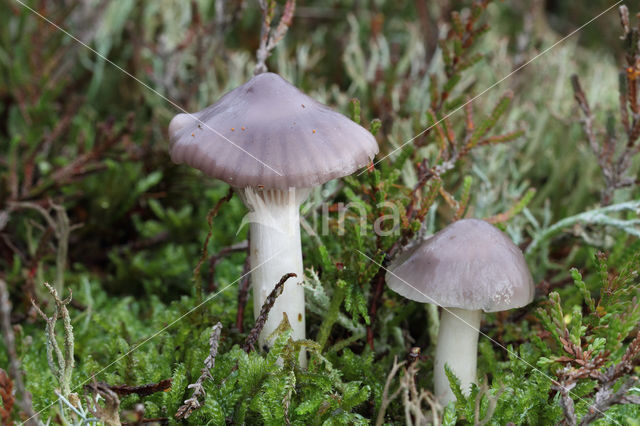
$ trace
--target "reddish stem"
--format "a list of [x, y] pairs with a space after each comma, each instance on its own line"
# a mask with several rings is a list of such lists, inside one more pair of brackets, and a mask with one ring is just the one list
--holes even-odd
[[371, 301], [369, 312], [370, 322], [367, 328], [367, 341], [371, 349], [374, 350], [374, 345], [373, 328], [375, 321], [377, 310], [377, 306], [381, 297], [384, 284], [385, 280], [385, 269], [381, 267], [374, 277], [372, 281], [375, 287], [373, 295]]
[[250, 280], [250, 276], [248, 272], [250, 268], [250, 258], [247, 252], [247, 256], [244, 265], [243, 270], [243, 274], [245, 275], [240, 284], [238, 294], [238, 304], [236, 320], [236, 327], [242, 334], [243, 330], [243, 321], [244, 313], [246, 306], [248, 298], [248, 292]]

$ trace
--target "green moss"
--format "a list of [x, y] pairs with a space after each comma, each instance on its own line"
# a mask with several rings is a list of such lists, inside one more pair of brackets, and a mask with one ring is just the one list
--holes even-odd
[[[293, 342], [283, 325], [270, 352], [241, 350], [254, 319], [249, 307], [240, 318], [244, 331], [237, 330], [239, 276], [243, 275], [246, 253], [241, 249], [201, 269], [204, 303], [198, 303], [193, 276], [207, 232], [207, 213], [228, 192], [228, 186], [168, 160], [166, 130], [174, 110], [170, 104], [11, 1], [0, 6], [0, 268], [14, 306], [16, 347], [33, 405], [43, 421], [74, 417], [57, 403], [55, 379], [47, 364], [44, 325], [29, 312], [32, 297], [49, 313], [52, 306], [41, 283], [57, 280], [59, 239], [36, 209], [9, 210], [12, 202], [61, 205], [75, 228], [71, 231], [64, 281], [78, 303], [70, 308], [76, 347], [71, 389], [82, 395], [92, 379], [114, 385], [141, 385], [172, 378], [170, 391], [121, 397], [120, 413], [133, 417], [136, 404], [144, 404], [144, 416], [171, 419], [191, 393], [209, 352], [210, 326], [219, 321], [224, 325], [212, 378], [204, 382], [206, 397], [185, 423], [196, 424], [315, 424], [372, 424], [377, 418], [394, 358], [405, 360], [413, 347], [422, 348], [413, 382], [418, 390], [432, 390], [432, 359], [437, 328], [434, 313], [389, 291], [384, 284], [384, 265], [415, 237], [431, 234], [458, 217], [492, 218], [521, 247], [537, 242], [527, 257], [538, 285], [535, 303], [513, 313], [485, 315], [479, 347], [479, 382], [472, 393], [438, 412], [444, 424], [471, 424], [484, 417], [490, 424], [556, 424], [565, 420], [561, 391], [552, 381], [569, 380], [588, 351], [594, 374], [575, 378], [570, 393], [578, 420], [587, 415], [601, 386], [596, 375], [631, 358], [632, 368], [614, 381], [613, 390], [638, 371], [638, 357], [628, 355], [639, 320], [637, 209], [602, 212], [598, 204], [604, 180], [579, 123], [568, 76], [578, 73], [597, 117], [612, 133], [618, 128], [607, 112], [618, 107], [616, 56], [619, 49], [609, 16], [587, 29], [579, 43], [568, 39], [484, 94], [485, 89], [560, 39], [551, 29], [567, 28], [576, 10], [555, 1], [532, 28], [523, 28], [525, 2], [471, 7], [472, 1], [449, 2], [462, 12], [448, 17], [436, 2], [390, 1], [311, 1], [298, 4], [298, 14], [289, 33], [268, 61], [269, 68], [374, 132], [382, 149], [374, 168], [314, 190], [303, 210], [319, 235], [302, 235], [307, 291], [307, 341]], [[63, 7], [43, 9], [43, 13], [188, 111], [201, 109], [252, 75], [261, 12], [251, 3], [227, 23], [216, 20], [215, 2], [122, 2], [108, 1], [105, 9], [90, 11]], [[247, 229], [237, 230], [246, 211], [238, 196], [223, 205], [213, 222], [209, 254], [246, 240]], [[639, 404], [612, 405], [595, 424], [633, 424], [640, 415]], [[388, 402], [385, 424], [405, 424], [406, 400], [401, 396]], [[616, 192], [614, 206], [639, 199], [637, 186]], [[434, 30], [446, 18], [453, 27], [439, 44]], [[407, 369], [388, 380], [392, 391], [406, 382]], [[600, 1], [579, 8], [591, 18], [605, 6]], [[302, 348], [311, 356], [307, 370], [296, 365]], [[4, 341], [0, 343], [0, 367], [5, 368], [9, 360]], [[397, 228], [383, 218], [395, 208], [400, 216]], [[432, 407], [423, 400], [419, 408], [429, 419]], [[468, 29], [460, 19], [478, 18]], [[463, 152], [462, 158], [447, 165], [448, 158]], [[340, 203], [351, 207], [343, 214], [335, 208]], [[482, 93], [467, 109], [462, 104]], [[435, 175], [429, 170], [448, 165]]]

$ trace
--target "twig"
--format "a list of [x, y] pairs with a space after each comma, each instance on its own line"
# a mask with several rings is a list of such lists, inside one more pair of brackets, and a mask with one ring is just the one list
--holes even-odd
[[273, 50], [286, 34], [293, 20], [296, 4], [296, 0], [287, 0], [279, 23], [272, 33], [271, 25], [275, 12], [275, 8], [276, 4], [275, 0], [258, 0], [263, 11], [263, 16], [260, 45], [256, 53], [257, 62], [254, 71], [254, 76], [268, 71], [267, 70], [266, 61]]
[[239, 286], [237, 302], [236, 327], [241, 334], [244, 328], [243, 325], [244, 312], [247, 304], [249, 287], [250, 281], [250, 276], [248, 273], [250, 269], [250, 257], [248, 254], [244, 263], [243, 269], [243, 273], [244, 277], [241, 281]]
[[640, 237], [640, 229], [637, 228], [640, 223], [640, 219], [634, 219], [624, 220], [612, 218], [607, 214], [628, 211], [638, 212], [640, 209], [640, 201], [636, 200], [612, 205], [592, 210], [568, 217], [559, 221], [535, 235], [532, 241], [527, 248], [525, 253], [528, 255], [533, 253], [540, 248], [541, 244], [560, 232], [564, 229], [577, 224], [613, 226], [622, 230], [632, 235]]
[[619, 98], [620, 120], [625, 133], [623, 137], [617, 137], [611, 116], [609, 117], [611, 124], [606, 126], [606, 131], [600, 132], [602, 136], [600, 143], [597, 132], [593, 129], [594, 117], [577, 75], [573, 75], [571, 79], [575, 99], [583, 114], [582, 122], [585, 134], [603, 175], [605, 181], [605, 185], [601, 192], [601, 205], [607, 205], [612, 202], [614, 193], [617, 189], [637, 185], [638, 181], [635, 177], [626, 175], [632, 164], [633, 158], [640, 150], [640, 144], [638, 140], [640, 136], [640, 108], [638, 94], [638, 84], [640, 80], [640, 49], [637, 40], [640, 33], [638, 29], [630, 25], [628, 8], [623, 5], [619, 7], [620, 21], [623, 31], [622, 39], [626, 52], [626, 62], [619, 75]]
[[613, 384], [609, 384], [601, 388], [596, 394], [594, 403], [589, 407], [588, 414], [583, 417], [580, 422], [580, 426], [585, 426], [590, 424], [597, 419], [603, 416], [604, 412], [613, 405], [621, 402], [631, 388], [638, 383], [638, 379], [635, 377], [631, 377], [615, 392], [613, 392]]
[[396, 399], [402, 390], [402, 386], [398, 386], [398, 387], [393, 393], [389, 394], [391, 385], [392, 382], [400, 368], [407, 362], [403, 361], [399, 363], [397, 363], [397, 356], [395, 356], [393, 364], [391, 369], [388, 375], [384, 386], [383, 391], [381, 402], [376, 421], [376, 426], [382, 426], [384, 423], [384, 419], [386, 410], [391, 402]]
[[[475, 401], [474, 426], [483, 426], [487, 424], [492, 418], [496, 408], [500, 395], [504, 392], [505, 388], [500, 388], [492, 398], [489, 394], [489, 387], [486, 380], [485, 380], [480, 387], [477, 395]], [[483, 397], [486, 397], [488, 401], [488, 406], [487, 406], [484, 418], [480, 418], [481, 410], [481, 405]]]
[[372, 350], [374, 350], [374, 337], [373, 328], [377, 312], [377, 306], [380, 300], [384, 288], [385, 278], [385, 274], [386, 270], [384, 268], [380, 268], [376, 275], [372, 280], [373, 283], [375, 283], [373, 287], [373, 294], [371, 300], [369, 311], [370, 322], [367, 326], [367, 342]]
[[561, 394], [560, 401], [560, 405], [561, 405], [567, 426], [576, 426], [577, 422], [577, 418], [575, 414], [575, 411], [573, 399], [570, 397], [569, 393], [572, 388], [575, 387], [575, 383], [571, 385], [560, 385], [558, 388]]
[[282, 292], [286, 281], [290, 278], [298, 276], [294, 273], [288, 273], [283, 276], [265, 300], [260, 312], [260, 313], [256, 319], [256, 322], [253, 328], [247, 337], [244, 344], [243, 349], [247, 353], [255, 349], [254, 346], [268, 318], [269, 312]]
[[632, 373], [635, 367], [640, 364], [640, 330], [627, 348], [623, 356], [621, 361], [617, 364], [608, 368], [604, 374], [595, 376], [599, 382], [599, 389], [595, 395], [593, 404], [589, 407], [588, 414], [581, 419], [580, 425], [587, 425], [603, 415], [604, 411], [613, 405], [626, 402], [627, 393], [632, 387], [638, 383], [638, 378], [634, 376], [630, 377], [619, 387], [617, 391], [613, 392], [617, 380], [625, 375]]
[[[90, 412], [107, 426], [121, 426], [119, 411], [120, 401], [117, 394], [108, 387], [108, 385], [96, 382], [94, 377], [94, 382], [90, 385], [86, 386], [93, 392], [92, 404], [87, 404]], [[98, 402], [98, 396], [101, 396], [104, 400], [104, 408]], [[68, 407], [73, 408], [73, 407], [70, 403]]]
[[405, 370], [400, 382], [400, 387], [402, 390], [403, 403], [405, 410], [405, 416], [406, 424], [420, 426], [428, 424], [426, 413], [423, 410], [424, 403], [428, 404], [431, 410], [432, 420], [434, 425], [439, 424], [439, 412], [443, 410], [432, 393], [424, 389], [418, 389], [415, 378], [419, 368], [417, 363], [411, 363]]
[[30, 202], [9, 202], [9, 213], [16, 210], [29, 209], [38, 212], [44, 219], [55, 235], [57, 240], [56, 263], [56, 278], [55, 287], [58, 292], [62, 293], [64, 286], [64, 274], [66, 266], [68, 249], [68, 244], [70, 235], [73, 230], [79, 228], [80, 224], [71, 225], [68, 216], [64, 207], [49, 201], [50, 208], [55, 211], [55, 217], [50, 214], [48, 210], [36, 203]]
[[219, 341], [222, 328], [222, 324], [219, 322], [213, 326], [209, 341], [210, 349], [209, 355], [207, 357], [204, 361], [204, 367], [201, 371], [201, 375], [194, 384], [190, 384], [187, 388], [194, 389], [192, 397], [184, 401], [184, 403], [177, 411], [175, 415], [175, 419], [186, 419], [191, 415], [193, 411], [201, 407], [201, 402], [206, 396], [206, 392], [203, 386], [203, 382], [206, 380], [210, 380], [213, 378], [211, 372], [215, 365], [215, 361], [218, 351]]
[[30, 393], [26, 389], [23, 380], [22, 372], [20, 366], [20, 361], [16, 351], [15, 342], [15, 338], [11, 322], [11, 305], [7, 286], [5, 281], [0, 278], [0, 327], [2, 334], [4, 345], [7, 351], [9, 360], [9, 375], [13, 378], [15, 393], [18, 397], [17, 404], [23, 412], [31, 419], [24, 423], [30, 425], [37, 425], [39, 422], [33, 409], [31, 397]]
[[[71, 290], [69, 297], [63, 300], [59, 298], [57, 291], [47, 283], [43, 283], [54, 299], [55, 305], [53, 316], [48, 317], [32, 299], [32, 304], [37, 313], [46, 321], [47, 343], [47, 358], [51, 371], [58, 380], [61, 390], [62, 395], [67, 399], [71, 393], [71, 381], [74, 364], [74, 343], [73, 330], [70, 317], [66, 306], [70, 303], [72, 297]], [[55, 327], [58, 317], [62, 317], [64, 332], [64, 354], [59, 345], [56, 338]]]
[[[634, 368], [640, 364], [640, 330], [629, 345], [620, 362], [607, 368], [604, 372], [600, 370], [607, 360], [606, 353], [600, 353], [594, 356], [588, 351], [583, 350], [581, 346], [570, 341], [569, 334], [566, 326], [562, 325], [564, 337], [559, 338], [565, 351], [569, 356], [559, 357], [558, 361], [566, 363], [575, 363], [579, 368], [573, 368], [570, 364], [558, 371], [559, 381], [551, 387], [561, 394], [560, 403], [562, 407], [566, 424], [571, 426], [580, 425], [587, 425], [604, 415], [605, 411], [615, 404], [634, 403], [640, 403], [640, 399], [633, 395], [628, 395], [628, 391], [638, 383], [638, 378], [634, 376], [628, 377], [624, 383], [614, 392], [618, 380], [629, 374], [633, 373]], [[597, 380], [596, 393], [586, 415], [578, 422], [575, 412], [574, 402], [570, 396], [570, 391], [576, 386], [578, 379], [589, 378]]]
[[227, 194], [215, 204], [215, 205], [209, 212], [207, 216], [208, 232], [203, 245], [201, 256], [194, 270], [193, 277], [196, 289], [196, 302], [198, 303], [202, 301], [202, 281], [200, 273], [201, 268], [208, 256], [208, 247], [213, 231], [212, 224], [213, 226], [213, 219], [217, 214], [222, 205], [233, 197], [233, 188], [229, 188]]
[[248, 240], [246, 240], [223, 248], [216, 253], [211, 256], [209, 260], [209, 284], [207, 289], [210, 293], [216, 291], [217, 287], [214, 280], [215, 276], [215, 269], [218, 263], [223, 259], [229, 255], [238, 252], [245, 251], [249, 248]]

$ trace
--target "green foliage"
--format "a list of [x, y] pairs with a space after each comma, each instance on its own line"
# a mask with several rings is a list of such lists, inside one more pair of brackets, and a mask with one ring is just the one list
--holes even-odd
[[463, 394], [461, 388], [459, 379], [455, 375], [448, 365], [445, 364], [445, 373], [450, 384], [451, 389], [453, 393], [457, 400], [456, 403], [462, 406], [466, 405], [467, 400]]
[[[484, 218], [497, 225], [525, 250], [537, 285], [536, 302], [520, 311], [485, 315], [479, 347], [479, 379], [468, 397], [461, 394], [456, 378], [447, 372], [458, 401], [435, 411], [444, 424], [557, 424], [567, 420], [565, 410], [572, 400], [577, 420], [584, 420], [605, 389], [619, 389], [639, 373], [634, 333], [640, 319], [638, 300], [638, 191], [635, 185], [619, 189], [610, 206], [598, 206], [602, 185], [597, 157], [587, 150], [572, 96], [569, 74], [580, 74], [585, 94], [602, 108], [593, 114], [602, 124], [602, 137], [623, 134], [608, 112], [619, 105], [616, 78], [623, 94], [632, 90], [627, 77], [620, 78], [607, 50], [637, 53], [632, 34], [618, 48], [601, 42], [593, 51], [568, 40], [512, 76], [499, 87], [482, 91], [559, 39], [558, 27], [582, 25], [571, 18], [578, 13], [596, 14], [595, 5], [548, 4], [548, 16], [528, 4], [475, 1], [416, 2], [407, 0], [367, 2], [314, 0], [298, 4], [299, 14], [267, 65], [315, 98], [344, 113], [376, 135], [382, 152], [367, 169], [315, 190], [303, 211], [311, 218], [324, 214], [318, 236], [303, 235], [308, 341], [294, 341], [283, 324], [270, 351], [242, 351], [246, 333], [237, 330], [239, 301], [236, 281], [244, 273], [245, 250], [223, 251], [246, 240], [246, 229], [236, 233], [246, 210], [237, 196], [224, 203], [211, 223], [210, 255], [201, 266], [203, 298], [198, 300], [192, 278], [207, 235], [207, 214], [227, 193], [229, 187], [168, 160], [166, 129], [174, 110], [170, 104], [10, 0], [0, 5], [0, 276], [9, 284], [17, 351], [28, 389], [43, 422], [74, 418], [69, 408], [56, 403], [56, 372], [49, 369], [45, 325], [29, 309], [32, 297], [46, 313], [54, 307], [40, 283], [62, 279], [75, 298], [68, 308], [73, 329], [75, 365], [67, 387], [82, 397], [92, 379], [112, 385], [142, 385], [172, 378], [170, 391], [120, 397], [123, 420], [140, 402], [146, 418], [166, 418], [174, 425], [177, 409], [190, 397], [209, 351], [210, 324], [220, 321], [225, 327], [202, 405], [184, 422], [192, 424], [373, 424], [381, 408], [386, 378], [395, 358], [404, 359], [414, 346], [422, 349], [414, 385], [422, 391], [432, 389], [432, 363], [438, 311], [408, 301], [385, 288], [384, 266], [413, 242], [462, 217]], [[251, 77], [262, 16], [254, 3], [235, 9], [242, 2], [110, 1], [92, 11], [75, 1], [38, 10], [156, 90], [189, 111], [200, 109]], [[60, 265], [58, 232], [33, 205], [52, 214], [60, 207], [70, 220], [69, 251]], [[632, 423], [640, 416], [638, 405], [615, 402], [595, 424]], [[389, 402], [384, 420], [391, 424], [407, 423], [402, 396]], [[585, 40], [617, 40], [605, 15], [599, 30], [586, 33]], [[275, 24], [283, 2], [270, 2], [269, 17]], [[0, 344], [0, 367], [10, 364], [4, 340]], [[301, 369], [297, 357], [303, 349], [309, 356], [309, 368]], [[247, 308], [239, 323], [250, 328], [254, 321]], [[61, 337], [66, 326], [60, 323], [52, 329]], [[632, 160], [627, 167], [636, 175], [638, 165]], [[21, 415], [15, 407], [11, 418], [17, 422]]]
[[[233, 418], [235, 422], [274, 424], [281, 424], [285, 418], [293, 424], [340, 424], [344, 422], [362, 423], [365, 419], [352, 411], [369, 398], [369, 387], [361, 385], [361, 381], [343, 381], [340, 372], [333, 367], [332, 363], [318, 352], [318, 346], [311, 342], [295, 342], [290, 338], [291, 331], [289, 327], [281, 330], [266, 358], [254, 352], [246, 353], [235, 346], [216, 360], [213, 383], [208, 383], [206, 401], [190, 421], [196, 424], [206, 419], [216, 424], [226, 418]], [[312, 354], [314, 360], [307, 370], [300, 369], [297, 362], [299, 352], [303, 347]]]

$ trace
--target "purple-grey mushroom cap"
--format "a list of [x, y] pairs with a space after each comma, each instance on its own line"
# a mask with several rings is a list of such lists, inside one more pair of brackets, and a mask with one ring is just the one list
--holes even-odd
[[485, 221], [476, 219], [464, 219], [453, 223], [401, 255], [389, 265], [386, 280], [389, 287], [397, 293], [409, 299], [425, 303], [433, 303], [443, 307], [492, 312], [507, 310], [524, 306], [530, 303], [533, 299], [535, 289], [532, 277], [521, 250], [504, 234], [494, 226]]
[[227, 93], [214, 104], [199, 112], [191, 114], [178, 114], [171, 122], [169, 128], [171, 159], [177, 163], [185, 163], [204, 172], [208, 176], [220, 179], [235, 187], [261, 187], [272, 189], [298, 188], [316, 186], [332, 179], [348, 175], [369, 164], [378, 152], [377, 142], [371, 133], [343, 115], [316, 101], [275, 73], [264, 73], [256, 76], [244, 84]]

